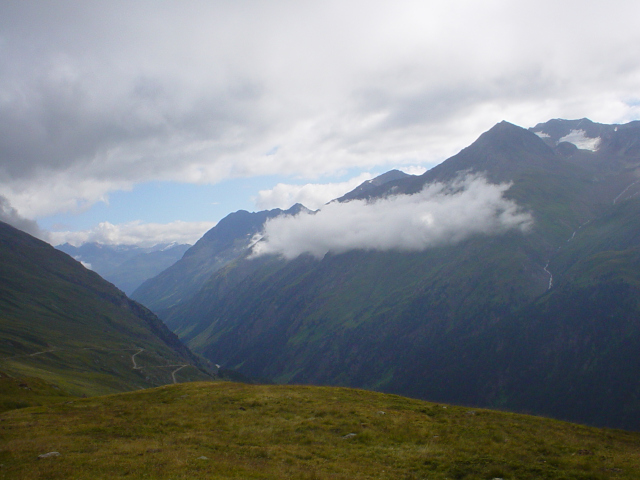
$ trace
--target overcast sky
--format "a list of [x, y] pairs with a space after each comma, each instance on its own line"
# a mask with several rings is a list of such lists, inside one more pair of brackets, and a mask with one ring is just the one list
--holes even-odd
[[452, 156], [501, 119], [526, 127], [554, 118], [588, 118], [601, 123], [623, 123], [640, 118], [640, 2], [623, 0], [614, 2], [489, 0], [477, 1], [274, 0], [270, 1], [55, 1], [4, 1], [0, 7], [0, 217], [36, 221], [41, 229], [52, 231], [108, 232], [112, 240], [157, 237], [159, 241], [181, 238], [189, 231], [193, 241], [223, 216], [238, 209], [285, 208], [300, 200], [312, 209], [350, 189], [363, 180], [397, 167], [416, 174]]

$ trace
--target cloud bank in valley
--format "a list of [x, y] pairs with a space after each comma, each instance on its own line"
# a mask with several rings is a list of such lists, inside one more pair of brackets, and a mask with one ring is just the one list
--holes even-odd
[[402, 251], [419, 251], [435, 246], [458, 243], [476, 234], [490, 235], [503, 233], [509, 230], [527, 231], [533, 223], [533, 217], [513, 201], [505, 198], [504, 193], [510, 188], [510, 184], [489, 184], [485, 178], [475, 175], [469, 175], [448, 184], [436, 183], [427, 186], [418, 194], [392, 196], [372, 202], [358, 200], [344, 203], [330, 203], [315, 213], [301, 213], [295, 216], [283, 216], [270, 219], [253, 247], [253, 256], [270, 254], [292, 259], [304, 254], [311, 254], [319, 259], [329, 252], [340, 253], [357, 249], [381, 251], [395, 250]]
[[193, 244], [202, 237], [204, 233], [215, 226], [215, 222], [189, 222], [177, 221], [166, 224], [134, 222], [115, 225], [108, 222], [102, 222], [90, 230], [78, 231], [58, 231], [49, 233], [50, 240], [53, 245], [59, 245], [67, 243], [77, 246], [89, 242], [113, 245], [121, 244], [148, 247], [158, 244], [167, 243]]

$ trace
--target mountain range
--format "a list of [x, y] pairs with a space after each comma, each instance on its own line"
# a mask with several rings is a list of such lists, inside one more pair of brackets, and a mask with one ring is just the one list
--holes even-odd
[[78, 246], [67, 243], [55, 247], [82, 263], [86, 267], [91, 269], [129, 295], [147, 279], [154, 277], [178, 261], [190, 246], [186, 244], [160, 244], [149, 247], [142, 247], [135, 245], [108, 245], [95, 242], [88, 242]]
[[[181, 260], [137, 289], [131, 296], [155, 311], [190, 348], [211, 361], [253, 377], [280, 382], [344, 385], [391, 392], [437, 401], [511, 409], [599, 425], [640, 429], [640, 385], [636, 377], [640, 363], [640, 197], [640, 122], [607, 126], [589, 121], [557, 119], [526, 129], [502, 121], [471, 145], [419, 177], [392, 172], [364, 184], [315, 213], [297, 204], [291, 211], [239, 212], [229, 215], [186, 252]], [[351, 213], [349, 228], [339, 231], [329, 218], [332, 210]]]

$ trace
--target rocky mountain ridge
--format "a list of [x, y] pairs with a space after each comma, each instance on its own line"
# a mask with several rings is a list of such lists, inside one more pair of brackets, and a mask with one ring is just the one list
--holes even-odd
[[462, 175], [479, 175], [492, 184], [509, 184], [503, 197], [532, 215], [532, 227], [527, 231], [509, 230], [496, 234], [479, 234], [419, 251], [354, 249], [343, 253], [328, 253], [320, 259], [305, 254], [288, 261], [277, 255], [252, 256], [247, 243], [235, 256], [205, 279], [191, 297], [159, 311], [164, 321], [192, 348], [212, 361], [251, 376], [283, 382], [346, 385], [399, 393], [434, 400], [522, 410], [600, 425], [640, 429], [640, 403], [636, 399], [637, 381], [632, 380], [640, 338], [640, 315], [637, 302], [640, 270], [635, 269], [640, 231], [640, 156], [635, 146], [640, 140], [638, 124], [607, 126], [587, 121], [554, 120], [527, 130], [503, 121], [479, 137], [476, 142], [421, 176], [400, 177], [354, 190], [345, 201], [364, 201], [374, 207], [386, 198], [414, 195], [437, 184], [450, 184]]

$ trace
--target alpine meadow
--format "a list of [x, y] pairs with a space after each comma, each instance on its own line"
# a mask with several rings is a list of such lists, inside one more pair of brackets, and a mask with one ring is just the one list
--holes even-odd
[[0, 480], [194, 480], [640, 480], [640, 2], [417, 0], [126, 1], [29, 0], [0, 2]]

